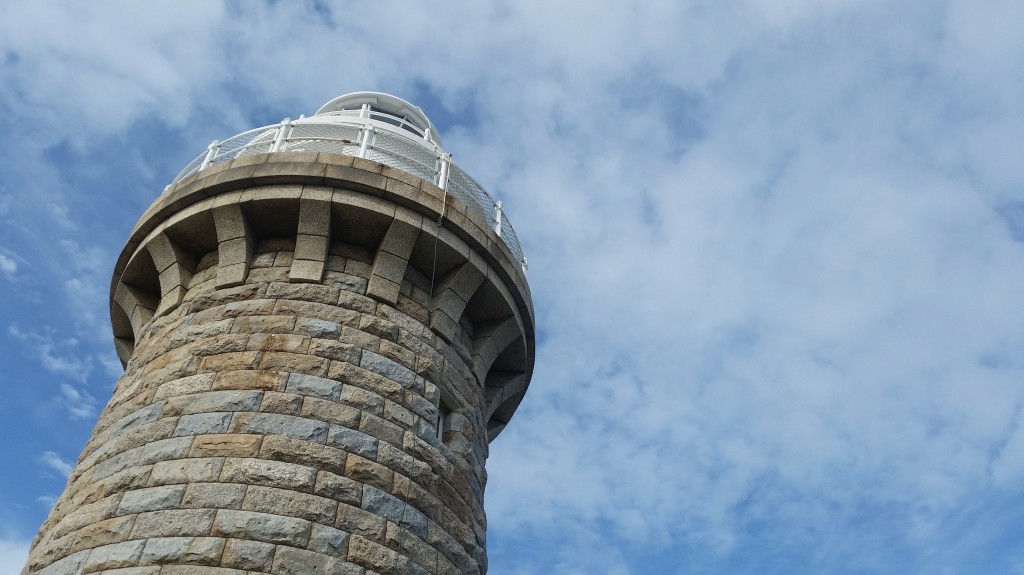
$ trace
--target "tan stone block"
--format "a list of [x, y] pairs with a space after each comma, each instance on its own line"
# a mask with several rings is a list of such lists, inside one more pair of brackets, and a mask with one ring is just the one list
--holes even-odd
[[216, 379], [212, 385], [212, 390], [226, 390], [230, 389], [249, 390], [284, 391], [288, 374], [269, 370], [237, 370], [235, 371], [222, 371], [216, 374]]
[[301, 416], [356, 429], [360, 416], [360, 410], [351, 406], [340, 404], [334, 401], [311, 397], [306, 397], [302, 403]]
[[260, 358], [261, 354], [258, 352], [249, 351], [245, 352], [234, 352], [208, 356], [203, 358], [200, 363], [200, 369], [204, 371], [212, 371], [217, 372], [233, 370], [240, 370], [255, 369], [260, 363]]
[[382, 465], [354, 454], [349, 454], [346, 459], [344, 471], [344, 475], [358, 482], [374, 486], [386, 492], [390, 492], [394, 475], [393, 471]]
[[318, 495], [330, 498], [334, 500], [356, 506], [361, 505], [362, 493], [362, 485], [352, 479], [327, 471], [320, 471], [317, 476], [314, 492]]
[[289, 272], [289, 281], [302, 283], [319, 284], [323, 278], [325, 268], [325, 264], [321, 261], [302, 260], [295, 259]]
[[260, 486], [250, 486], [247, 490], [242, 506], [243, 510], [297, 517], [325, 524], [333, 524], [336, 517], [337, 501], [315, 495], [279, 488]]
[[[357, 327], [360, 317], [357, 312], [339, 307], [335, 304], [325, 304], [313, 301], [303, 301], [287, 299], [279, 299], [275, 307], [275, 313], [288, 315], [293, 317], [312, 318], [333, 322], [344, 326]], [[306, 288], [315, 286], [302, 286]]]
[[74, 542], [68, 550], [72, 552], [85, 549], [122, 542], [128, 539], [135, 523], [136, 515], [129, 515], [109, 519], [93, 523], [79, 530], [75, 535]]
[[289, 415], [299, 415], [304, 402], [303, 396], [291, 393], [266, 392], [259, 410], [260, 412], [275, 413]]
[[384, 302], [395, 303], [400, 293], [400, 284], [378, 275], [372, 275], [369, 280], [366, 291], [367, 295]]
[[292, 334], [268, 333], [257, 333], [249, 336], [248, 345], [248, 350], [259, 351], [279, 351], [304, 354], [308, 351], [310, 343], [310, 338], [304, 336]]
[[293, 313], [289, 315], [273, 315], [241, 317], [235, 318], [232, 331], [236, 333], [291, 333], [294, 328], [296, 319]]
[[414, 365], [416, 356], [413, 352], [390, 340], [382, 340], [378, 353], [383, 356], [398, 362], [404, 365], [409, 366]]
[[386, 520], [382, 517], [356, 507], [339, 502], [335, 527], [376, 541], [383, 541], [386, 533]]
[[329, 377], [340, 381], [346, 386], [351, 386], [364, 389], [383, 397], [397, 401], [401, 401], [404, 388], [399, 383], [371, 371], [344, 362], [332, 362], [330, 366]]
[[220, 481], [256, 485], [263, 485], [307, 491], [312, 491], [316, 476], [316, 469], [291, 463], [249, 458], [228, 458], [224, 464], [223, 472], [220, 477]]
[[259, 456], [264, 459], [287, 462], [319, 469], [340, 469], [344, 466], [347, 453], [336, 448], [320, 444], [279, 435], [265, 436]]
[[351, 562], [379, 572], [385, 575], [390, 575], [399, 571], [399, 556], [396, 552], [382, 545], [354, 533], [350, 539], [347, 559]]
[[236, 434], [196, 435], [190, 454], [191, 457], [250, 457], [259, 453], [263, 437], [258, 435]]
[[265, 352], [259, 365], [260, 369], [267, 369], [302, 373], [321, 377], [327, 375], [329, 361], [315, 356], [283, 352]]

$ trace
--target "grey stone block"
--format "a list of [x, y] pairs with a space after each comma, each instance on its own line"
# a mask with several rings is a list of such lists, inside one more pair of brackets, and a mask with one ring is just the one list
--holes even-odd
[[349, 534], [347, 532], [320, 524], [314, 523], [312, 527], [309, 545], [310, 550], [336, 557], [345, 557]]
[[372, 459], [376, 458], [378, 447], [378, 440], [375, 438], [362, 432], [337, 425], [331, 425], [328, 439], [328, 445], [338, 447], [347, 451], [353, 453]]
[[193, 483], [188, 485], [181, 501], [181, 508], [209, 508], [232, 509], [240, 508], [246, 489], [246, 485], [229, 483]]
[[224, 548], [225, 540], [217, 537], [163, 537], [147, 539], [140, 561], [144, 565], [171, 563], [179, 564], [183, 563], [193, 565], [217, 565]]
[[275, 551], [275, 544], [241, 539], [228, 539], [222, 558], [222, 565], [233, 568], [265, 572], [270, 571]]
[[298, 324], [296, 328], [296, 333], [316, 338], [329, 339], [337, 339], [341, 332], [341, 327], [339, 323], [318, 319], [308, 319]]
[[414, 371], [392, 360], [370, 351], [364, 350], [361, 356], [359, 367], [372, 371], [388, 378], [400, 384], [407, 389], [415, 388], [418, 377]]
[[122, 515], [175, 508], [180, 504], [186, 485], [168, 485], [130, 491], [126, 492], [121, 499], [118, 509], [118, 514]]
[[110, 427], [109, 431], [112, 436], [120, 433], [130, 428], [135, 427], [156, 421], [159, 418], [165, 403], [161, 401], [147, 406], [137, 410], [123, 417]]
[[282, 435], [316, 443], [324, 443], [328, 433], [328, 424], [319, 421], [286, 415], [270, 413], [246, 413], [238, 415], [233, 424], [233, 432], [240, 433], [255, 433], [265, 435]]
[[140, 558], [145, 541], [131, 541], [98, 547], [92, 550], [85, 565], [85, 569], [89, 572], [135, 566]]
[[47, 567], [39, 571], [38, 575], [80, 575], [83, 571], [88, 556], [90, 552], [89, 550], [80, 551], [53, 563]]
[[189, 436], [205, 434], [216, 434], [225, 433], [229, 429], [233, 412], [214, 412], [212, 413], [201, 413], [182, 416], [179, 420], [173, 436]]
[[189, 450], [192, 442], [192, 436], [186, 436], [182, 437], [177, 437], [156, 441], [148, 444], [144, 447], [140, 457], [139, 464], [144, 465], [157, 462], [181, 458], [185, 456]]
[[204, 536], [209, 534], [214, 518], [215, 510], [197, 509], [189, 509], [187, 510], [167, 510], [144, 513], [138, 515], [130, 538], [134, 539], [160, 537], [189, 536]]
[[214, 525], [214, 534], [230, 537], [245, 539], [253, 539], [273, 543], [284, 544], [303, 547], [307, 544], [311, 525], [309, 521], [301, 519], [272, 514], [245, 511], [225, 510], [219, 510]]
[[326, 399], [337, 401], [340, 396], [342, 384], [338, 381], [326, 378], [298, 373], [289, 373], [286, 391], [292, 393], [314, 396]]
[[265, 485], [311, 491], [314, 485], [316, 474], [316, 470], [312, 468], [284, 462], [250, 458], [230, 458], [225, 461], [220, 481], [254, 485]]
[[364, 485], [363, 494], [362, 509], [373, 513], [394, 522], [412, 532], [424, 540], [427, 536], [427, 527], [429, 520], [423, 513], [392, 495], [370, 485]]
[[216, 412], [257, 411], [262, 399], [262, 391], [228, 390], [224, 391], [211, 391], [176, 397], [168, 399], [166, 409], [168, 415], [183, 415]]
[[150, 485], [161, 485], [217, 481], [224, 463], [224, 458], [191, 458], [160, 462], [155, 464], [150, 475]]

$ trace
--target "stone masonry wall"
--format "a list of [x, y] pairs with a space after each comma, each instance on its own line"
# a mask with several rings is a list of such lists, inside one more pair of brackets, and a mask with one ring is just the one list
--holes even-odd
[[[127, 575], [241, 575], [246, 573], [371, 575], [484, 573], [486, 567], [483, 497], [487, 444], [481, 385], [473, 383], [471, 356], [458, 336], [448, 344], [429, 328], [429, 280], [410, 266], [394, 306], [366, 297], [374, 255], [362, 247], [331, 243], [322, 283], [290, 283], [295, 240], [263, 240], [256, 245], [244, 284], [216, 290], [217, 251], [200, 259], [178, 307], [143, 326], [136, 340], [132, 358], [68, 482], [68, 487], [40, 531], [25, 572], [49, 575], [92, 573]], [[465, 322], [459, 336], [472, 339], [472, 324]]]

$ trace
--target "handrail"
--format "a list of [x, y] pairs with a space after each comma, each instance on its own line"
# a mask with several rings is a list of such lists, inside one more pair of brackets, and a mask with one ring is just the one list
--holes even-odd
[[[439, 186], [458, 199], [473, 213], [491, 226], [525, 272], [526, 261], [514, 230], [502, 206], [474, 179], [451, 162], [450, 157], [429, 139], [429, 133], [409, 129], [412, 125], [398, 118], [404, 125], [397, 126], [392, 122], [387, 122], [388, 128], [371, 123], [377, 112], [361, 116], [359, 110], [344, 110], [296, 120], [286, 119], [280, 123], [247, 131], [222, 141], [215, 141], [177, 175], [171, 185], [208, 167], [241, 157], [283, 151], [304, 151], [329, 152], [369, 159], [401, 170]], [[393, 128], [403, 128], [420, 136], [415, 139]], [[321, 116], [331, 116], [329, 121], [316, 121]], [[354, 115], [353, 121], [340, 119]]]

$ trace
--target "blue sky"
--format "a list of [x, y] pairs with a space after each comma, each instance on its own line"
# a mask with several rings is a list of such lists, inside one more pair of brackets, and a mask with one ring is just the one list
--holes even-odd
[[502, 201], [529, 258], [538, 322], [537, 364], [531, 389], [510, 427], [492, 444], [487, 495], [491, 574], [883, 573], [1024, 573], [1024, 200], [1024, 4], [1016, 0], [797, 1], [483, 2], [76, 2], [0, 0], [0, 130], [5, 136], [0, 165], [0, 435], [0, 574], [18, 573], [30, 540], [62, 485], [118, 375], [106, 311], [110, 272], [131, 225], [176, 173], [212, 140], [313, 111], [336, 95], [359, 90], [388, 91], [420, 105], [439, 128], [456, 161]]

